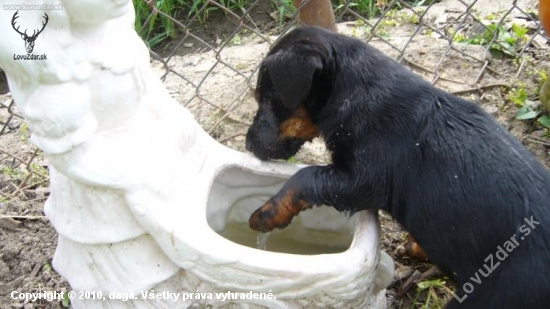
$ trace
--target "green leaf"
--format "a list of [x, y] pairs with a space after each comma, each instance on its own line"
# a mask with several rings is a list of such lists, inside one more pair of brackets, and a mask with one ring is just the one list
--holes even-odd
[[[492, 57], [499, 60], [504, 58], [504, 54], [505, 54], [503, 50], [502, 51], [502, 47], [498, 46], [498, 44], [493, 44], [493, 47], [488, 51], [490, 52]], [[495, 45], [497, 45], [497, 48], [494, 48]]]
[[538, 122], [545, 127], [550, 128], [550, 117], [548, 116], [543, 116], [537, 119]]
[[520, 116], [532, 110], [531, 108], [527, 106], [522, 106], [524, 107], [519, 108], [516, 113], [516, 117]]
[[500, 39], [511, 44], [513, 44], [515, 42], [515, 38], [512, 37], [510, 33], [509, 33], [504, 30], [500, 31], [499, 39]]
[[389, 40], [390, 38], [389, 34], [388, 34], [385, 32], [381, 32], [380, 34], [379, 32], [379, 37], [386, 40]]
[[516, 40], [516, 39], [510, 36], [507, 37], [503, 39], [504, 41], [505, 42], [509, 44], [514, 44]]
[[156, 34], [153, 38], [147, 40], [146, 43], [149, 47], [150, 48], [151, 48], [159, 44], [163, 40], [167, 37], [167, 33], [165, 32], [164, 32]]
[[510, 98], [516, 105], [523, 106], [527, 99], [527, 93], [524, 88], [521, 88], [517, 90], [517, 92], [512, 93], [511, 97]]
[[514, 23], [513, 25], [512, 23], [512, 27], [511, 29], [515, 36], [520, 37], [521, 37], [526, 34], [527, 34], [528, 30], [526, 27], [520, 26]]
[[70, 304], [70, 300], [67, 292], [63, 292], [62, 305], [63, 307], [68, 308]]
[[522, 114], [518, 116], [516, 116], [516, 119], [521, 120], [523, 120], [532, 119], [536, 117], [541, 113], [538, 111], [529, 111], [527, 112]]
[[428, 289], [432, 287], [440, 287], [445, 285], [445, 281], [443, 281], [439, 279], [435, 279], [433, 280], [426, 280], [419, 283], [417, 285], [418, 290], [420, 291]]

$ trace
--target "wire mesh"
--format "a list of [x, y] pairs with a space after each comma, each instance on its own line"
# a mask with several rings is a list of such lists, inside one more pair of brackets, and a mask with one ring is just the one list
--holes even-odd
[[[362, 11], [357, 1], [343, 1], [335, 7], [335, 15], [341, 32], [354, 36], [374, 45], [423, 76], [431, 82], [458, 94], [475, 93], [479, 95], [492, 88], [512, 87], [525, 68], [526, 54], [532, 55], [546, 49], [546, 38], [542, 32], [535, 13], [536, 6], [528, 1], [502, 1], [496, 5], [493, 1], [421, 1], [427, 4], [412, 1], [392, 0], [373, 3], [376, 13]], [[219, 2], [208, 0], [193, 15], [182, 23], [152, 7], [151, 14], [159, 14], [173, 21], [182, 35], [159, 53], [152, 51], [152, 59], [162, 64], [163, 71], [160, 75], [165, 82], [173, 75], [184, 84], [179, 90], [174, 88], [174, 78], [166, 86], [174, 93], [174, 97], [198, 116], [198, 120], [209, 133], [224, 143], [234, 139], [238, 141], [230, 146], [242, 149], [242, 137], [251, 121], [254, 105], [244, 103], [251, 94], [261, 58], [278, 37], [298, 26], [297, 17], [299, 10], [309, 1], [303, 1], [301, 6], [287, 18], [269, 23], [256, 22], [257, 14], [253, 14], [258, 7], [265, 7], [265, 1], [258, 0], [250, 3], [240, 10], [231, 10]], [[213, 9], [222, 13], [232, 26], [223, 40], [208, 41], [195, 32], [207, 23], [200, 19]], [[202, 53], [214, 59], [201, 76], [190, 73], [198, 64], [183, 60], [176, 62], [175, 58], [193, 59], [181, 47], [195, 45], [194, 53]], [[256, 45], [256, 56], [244, 65], [230, 61], [233, 54], [229, 51], [237, 45]], [[220, 81], [233, 91], [233, 96], [227, 97], [216, 95], [217, 87], [210, 82], [218, 80], [215, 76], [227, 70], [235, 74], [234, 78]], [[272, 1], [275, 7], [288, 7], [288, 1]], [[488, 5], [499, 8], [490, 14], [482, 14]], [[230, 129], [223, 125], [224, 120], [234, 121], [234, 127]], [[421, 52], [416, 44], [428, 44]], [[209, 105], [214, 110], [206, 111], [202, 105]], [[462, 74], [461, 68], [468, 67], [467, 74]], [[503, 80], [502, 76], [512, 76], [516, 78]], [[244, 37], [248, 38], [247, 42], [241, 42]], [[541, 65], [535, 61], [531, 65]], [[187, 94], [181, 94], [184, 88]]]

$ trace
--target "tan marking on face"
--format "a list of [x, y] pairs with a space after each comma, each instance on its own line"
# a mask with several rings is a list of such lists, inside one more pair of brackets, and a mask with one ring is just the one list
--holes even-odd
[[291, 116], [291, 117], [282, 122], [279, 126], [279, 139], [291, 138], [295, 138], [309, 141], [314, 138], [319, 136], [318, 128], [311, 120], [311, 118], [303, 106], [300, 106]]

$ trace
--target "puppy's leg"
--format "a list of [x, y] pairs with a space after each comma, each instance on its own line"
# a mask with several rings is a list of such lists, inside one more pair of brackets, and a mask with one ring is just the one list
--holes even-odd
[[[283, 228], [290, 224], [293, 217], [303, 210], [310, 208], [314, 205], [321, 205], [321, 204], [333, 206], [339, 210], [360, 210], [349, 204], [354, 200], [353, 195], [357, 190], [357, 186], [351, 179], [350, 175], [343, 171], [339, 170], [333, 165], [326, 166], [313, 166], [302, 169], [287, 181], [281, 190], [266, 203], [252, 214], [249, 220], [250, 227], [255, 230], [263, 232], [267, 232], [277, 228]], [[370, 208], [363, 205], [362, 209]]]
[[428, 259], [427, 255], [424, 251], [411, 235], [409, 235], [407, 241], [405, 245], [405, 251], [408, 256], [415, 258], [421, 261], [427, 261]]

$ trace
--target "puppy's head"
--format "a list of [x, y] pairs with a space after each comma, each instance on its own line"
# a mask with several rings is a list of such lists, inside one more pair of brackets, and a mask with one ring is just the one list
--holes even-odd
[[262, 62], [259, 73], [255, 95], [258, 106], [258, 110], [253, 122], [247, 133], [246, 142], [246, 149], [252, 152], [259, 158], [263, 160], [276, 159], [287, 159], [294, 155], [306, 141], [310, 141], [319, 135], [318, 129], [314, 119], [314, 112], [318, 97], [323, 91], [318, 91], [317, 87], [323, 87], [320, 77], [324, 68], [328, 54], [326, 47], [314, 37], [295, 32], [286, 36], [277, 43]]

